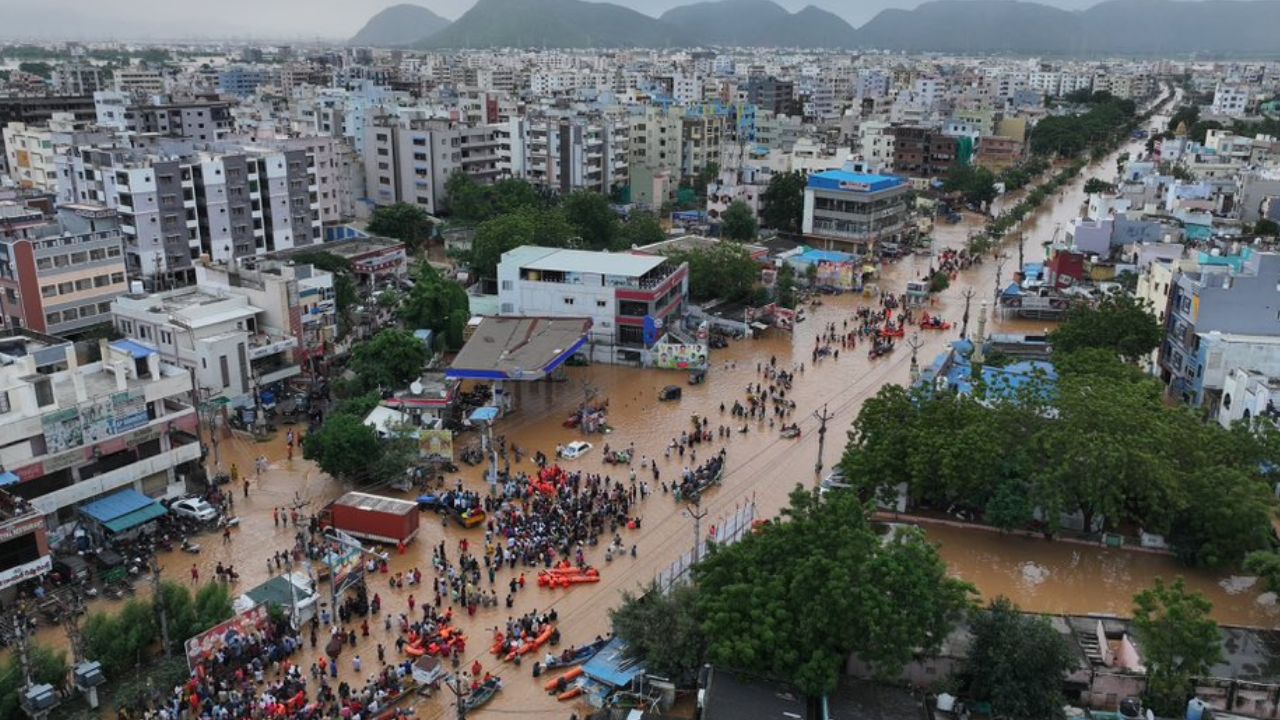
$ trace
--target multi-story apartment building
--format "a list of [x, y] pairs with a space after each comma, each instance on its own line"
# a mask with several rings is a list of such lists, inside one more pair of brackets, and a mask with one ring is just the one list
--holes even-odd
[[113, 143], [114, 133], [110, 130], [98, 127], [85, 120], [77, 120], [71, 113], [55, 113], [45, 124], [32, 126], [19, 122], [14, 122], [3, 128], [3, 146], [9, 177], [20, 187], [57, 192], [57, 156], [76, 146], [108, 144]]
[[858, 126], [858, 151], [860, 158], [870, 167], [877, 169], [892, 169], [894, 162], [894, 155], [895, 135], [892, 127], [889, 123], [880, 121], [865, 121]]
[[[94, 102], [91, 96], [51, 96], [20, 96], [0, 97], [0, 128], [4, 128], [13, 123], [23, 123], [29, 127], [45, 124], [56, 113], [69, 113], [79, 120], [95, 118]], [[7, 152], [3, 145], [3, 135], [0, 133], [0, 163], [7, 167], [0, 167], [0, 171], [8, 174], [7, 161]]]
[[[1174, 396], [1196, 406], [1206, 402], [1206, 395], [1220, 389], [1224, 373], [1236, 365], [1228, 359], [1243, 353], [1250, 357], [1250, 369], [1272, 372], [1280, 371], [1280, 326], [1277, 322], [1280, 312], [1280, 254], [1255, 252], [1246, 248], [1238, 273], [1230, 264], [1201, 264], [1198, 270], [1184, 272], [1176, 276], [1170, 288], [1164, 338], [1159, 351], [1159, 373]], [[1271, 367], [1262, 367], [1259, 355], [1267, 357]], [[1207, 398], [1213, 407], [1217, 398]]]
[[604, 362], [644, 362], [647, 349], [657, 340], [654, 329], [662, 327], [665, 320], [679, 318], [688, 300], [688, 264], [675, 265], [662, 256], [566, 250], [533, 246], [522, 246], [503, 254], [498, 270], [500, 314], [506, 316], [585, 317], [593, 319], [588, 351], [593, 360]]
[[314, 374], [317, 362], [324, 358], [331, 349], [337, 333], [337, 319], [333, 274], [310, 265], [264, 258], [243, 259], [237, 268], [223, 263], [203, 262], [196, 265], [197, 286], [224, 295], [244, 295], [253, 306], [262, 309], [261, 321], [266, 327], [278, 329], [282, 334], [296, 339], [297, 344], [293, 350], [292, 359], [305, 373]]
[[447, 206], [446, 182], [453, 173], [462, 172], [482, 183], [490, 183], [501, 174], [499, 144], [496, 128], [490, 126], [470, 127], [437, 120], [398, 122], [382, 120], [366, 128], [364, 164], [367, 192], [370, 200], [380, 206], [403, 202], [415, 204], [435, 215]]
[[957, 161], [958, 149], [957, 139], [927, 127], [894, 127], [894, 171], [905, 176], [925, 178], [944, 176]]
[[285, 328], [269, 325], [265, 310], [251, 303], [246, 293], [232, 293], [216, 286], [206, 288], [202, 286], [149, 294], [129, 294], [117, 298], [112, 305], [113, 319], [117, 331], [139, 344], [152, 348], [167, 362], [184, 368], [193, 374], [202, 400], [224, 399], [233, 407], [253, 406], [259, 388], [300, 374], [301, 370], [294, 357], [300, 341]]
[[1215, 88], [1213, 101], [1211, 107], [1211, 114], [1230, 117], [1243, 117], [1248, 110], [1250, 95], [1245, 88], [1219, 82]]
[[[0, 434], [6, 442], [0, 449], [0, 464], [8, 481], [5, 491], [28, 502], [43, 518], [55, 541], [66, 534], [78, 519], [77, 506], [125, 490], [153, 498], [174, 497], [184, 492], [184, 480], [197, 474], [201, 454], [196, 413], [189, 402], [192, 386], [190, 373], [163, 361], [155, 351], [130, 341], [100, 341], [97, 360], [82, 363], [75, 346], [56, 337], [13, 331], [0, 339]], [[125, 531], [150, 518], [142, 514], [117, 526], [116, 531]]]
[[562, 194], [584, 189], [608, 194], [613, 188], [627, 185], [628, 126], [624, 123], [602, 119], [549, 117], [545, 118], [513, 118], [495, 130], [500, 158], [499, 167], [505, 175], [521, 179]]
[[781, 115], [798, 115], [802, 114], [803, 109], [796, 99], [795, 86], [794, 81], [781, 79], [771, 76], [758, 76], [749, 78], [746, 87], [746, 101], [760, 109], [769, 111]]
[[61, 64], [54, 68], [51, 77], [51, 82], [55, 90], [61, 94], [80, 96], [91, 95], [95, 92], [104, 88], [101, 69], [93, 65], [77, 61], [69, 61]]
[[805, 190], [802, 230], [808, 242], [821, 249], [870, 253], [878, 242], [897, 242], [908, 229], [910, 186], [904, 178], [855, 172], [852, 166], [847, 164], [845, 169], [817, 173], [809, 176]]
[[310, 169], [314, 169], [318, 218], [323, 226], [329, 226], [350, 220], [355, 214], [356, 185], [363, 186], [363, 171], [352, 149], [345, 139], [319, 135], [303, 135], [285, 136], [259, 133], [248, 139], [229, 138], [229, 142], [243, 142], [246, 146], [268, 148], [278, 151], [300, 151], [305, 152]]
[[115, 90], [137, 96], [153, 96], [165, 93], [169, 87], [169, 81], [162, 70], [137, 67], [117, 68], [113, 74]]
[[757, 144], [786, 151], [790, 151], [798, 140], [807, 134], [811, 127], [805, 125], [804, 118], [797, 116], [778, 115], [768, 111], [757, 113], [755, 124], [755, 133], [754, 140]]
[[145, 103], [136, 103], [128, 93], [116, 91], [100, 91], [94, 94], [97, 123], [101, 126], [138, 133], [154, 134], [200, 142], [216, 141], [231, 131], [233, 120], [230, 103], [221, 100], [197, 99], [182, 100], [154, 97]]
[[138, 150], [84, 148], [66, 157], [67, 166], [59, 173], [59, 201], [102, 203], [119, 211], [125, 242], [125, 262], [131, 276], [145, 279], [152, 287], [170, 287], [194, 282], [193, 261], [204, 253], [216, 260], [226, 260], [321, 242], [315, 169], [304, 150], [278, 150], [249, 146], [161, 142], [153, 153]]
[[270, 69], [262, 67], [236, 65], [225, 69], [218, 74], [218, 89], [222, 93], [244, 98], [252, 96], [260, 86], [270, 83], [274, 76]]
[[0, 300], [0, 317], [8, 328], [27, 328], [42, 333], [66, 336], [110, 320], [110, 303], [128, 290], [122, 248], [122, 236], [116, 211], [103, 206], [82, 204], [66, 204], [58, 207], [56, 219], [48, 219], [38, 212], [13, 203], [0, 203]]

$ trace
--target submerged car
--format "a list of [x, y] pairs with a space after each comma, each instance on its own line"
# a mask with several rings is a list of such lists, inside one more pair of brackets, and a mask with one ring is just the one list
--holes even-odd
[[594, 447], [591, 443], [583, 441], [573, 441], [566, 445], [561, 452], [561, 457], [567, 459], [575, 459], [584, 455]]

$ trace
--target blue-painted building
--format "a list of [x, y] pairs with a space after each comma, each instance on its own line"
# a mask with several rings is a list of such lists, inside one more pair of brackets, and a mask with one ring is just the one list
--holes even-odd
[[809, 177], [804, 197], [803, 232], [810, 244], [819, 249], [869, 253], [881, 242], [897, 242], [903, 239], [910, 228], [909, 213], [910, 185], [904, 177], [862, 173], [856, 163], [847, 163], [843, 169], [815, 173]]
[[253, 95], [259, 86], [270, 82], [271, 74], [269, 70], [261, 68], [240, 66], [232, 66], [218, 74], [219, 92], [234, 95], [238, 97], [248, 97]]
[[1254, 344], [1255, 339], [1280, 336], [1280, 254], [1247, 251], [1238, 258], [1207, 256], [1198, 270], [1177, 275], [1171, 286], [1165, 325], [1165, 338], [1159, 350], [1159, 373], [1173, 395], [1192, 405], [1199, 406], [1206, 401], [1206, 376], [1213, 377], [1222, 374], [1225, 350], [1215, 353], [1203, 344], [1210, 335], [1239, 336]]

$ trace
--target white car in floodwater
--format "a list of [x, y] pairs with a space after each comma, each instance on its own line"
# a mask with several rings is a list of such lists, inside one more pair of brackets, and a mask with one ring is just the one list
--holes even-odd
[[583, 441], [573, 441], [566, 445], [561, 451], [560, 456], [565, 459], [575, 459], [584, 455], [594, 447], [591, 443]]

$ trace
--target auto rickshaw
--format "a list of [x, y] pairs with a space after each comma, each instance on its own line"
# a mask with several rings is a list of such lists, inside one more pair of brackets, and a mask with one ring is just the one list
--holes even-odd
[[682, 395], [682, 391], [680, 387], [674, 385], [670, 385], [663, 388], [660, 392], [658, 398], [661, 401], [672, 401], [679, 400]]

